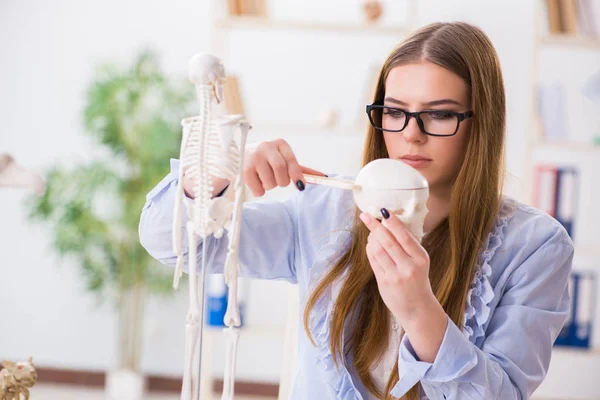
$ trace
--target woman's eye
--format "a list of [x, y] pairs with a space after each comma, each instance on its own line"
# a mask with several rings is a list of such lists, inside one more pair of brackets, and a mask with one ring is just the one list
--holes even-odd
[[387, 115], [391, 115], [389, 116], [399, 118], [404, 116], [404, 112], [401, 110], [395, 109], [391, 109], [385, 108], [384, 110], [384, 114]]
[[451, 112], [442, 110], [438, 110], [440, 111], [432, 111], [428, 114], [434, 119], [437, 119], [442, 120], [447, 119], [454, 118], [454, 116]]

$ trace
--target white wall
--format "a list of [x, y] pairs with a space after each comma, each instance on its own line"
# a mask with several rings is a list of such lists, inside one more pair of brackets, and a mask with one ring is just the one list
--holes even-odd
[[[57, 162], [73, 163], [85, 160], [88, 152], [81, 121], [84, 93], [96, 65], [105, 62], [130, 62], [137, 51], [148, 45], [160, 50], [164, 69], [170, 73], [185, 74], [189, 56], [206, 48], [209, 34], [207, 4], [202, 1], [116, 1], [88, 2], [63, 0], [53, 1], [0, 1], [0, 46], [2, 57], [0, 65], [0, 150], [10, 152], [24, 165], [41, 170]], [[104, 369], [114, 365], [115, 327], [110, 308], [94, 308], [94, 299], [85, 293], [77, 266], [58, 261], [51, 249], [48, 233], [37, 225], [32, 226], [25, 223], [25, 211], [21, 204], [24, 194], [20, 191], [3, 190], [0, 199], [0, 246], [1, 254], [0, 303], [5, 305], [0, 313], [5, 328], [0, 334], [0, 357], [19, 360], [31, 354], [40, 365], [75, 368]], [[144, 368], [149, 371], [176, 373], [180, 371], [183, 338], [184, 302], [182, 297], [169, 303], [157, 305], [153, 302], [149, 305], [148, 332]]]
[[[5, 0], [0, 3], [0, 119], [3, 123], [0, 135], [0, 151], [11, 151], [23, 165], [41, 169], [58, 161], [84, 160], [88, 147], [83, 139], [80, 119], [83, 94], [95, 64], [106, 60], [127, 62], [139, 47], [149, 44], [160, 50], [165, 70], [183, 75], [190, 55], [209, 49], [209, 9], [206, 0], [88, 2], [60, 0], [54, 2]], [[242, 89], [251, 121], [266, 128], [253, 131], [253, 141], [285, 135], [276, 128], [266, 129], [268, 124], [296, 123], [307, 128], [287, 137], [302, 162], [314, 168], [351, 174], [357, 172], [364, 118], [364, 93], [371, 65], [382, 61], [401, 36], [390, 34], [349, 33], [342, 36], [325, 32], [287, 31], [260, 32], [235, 30], [226, 41], [231, 52], [224, 53], [228, 70], [242, 75]], [[20, 191], [4, 190], [0, 199], [0, 242], [1, 258], [0, 304], [4, 304], [0, 316], [5, 323], [0, 333], [0, 358], [20, 359], [32, 354], [40, 365], [72, 368], [103, 369], [112, 367], [115, 329], [111, 312], [105, 306], [95, 310], [79, 279], [77, 266], [58, 261], [50, 248], [46, 230], [26, 224]], [[438, 20], [464, 20], [479, 25], [489, 34], [500, 55], [508, 97], [508, 194], [523, 199], [526, 155], [522, 140], [531, 128], [532, 95], [531, 89], [534, 1], [510, 0], [420, 0], [418, 20], [407, 21], [416, 26]], [[182, 287], [178, 296], [169, 301], [149, 302], [143, 367], [146, 372], [179, 375], [183, 361], [183, 329], [187, 298]], [[237, 375], [241, 379], [277, 382], [283, 339], [249, 339], [241, 344]], [[251, 282], [248, 323], [281, 325], [285, 322], [287, 285], [274, 282]], [[322, 1], [306, 0], [302, 2], [270, 1], [275, 16], [309, 18], [315, 14], [324, 19], [339, 17], [349, 20], [361, 18], [356, 9], [359, 0], [329, 0], [335, 6], [333, 15], [321, 10]], [[340, 112], [340, 134], [326, 136], [310, 129], [329, 108]], [[403, 22], [406, 8], [388, 0], [396, 11], [387, 22]], [[221, 374], [224, 359], [218, 353], [215, 357], [216, 373]], [[264, 362], [259, 369], [251, 359], [258, 357]], [[290, 192], [278, 191], [271, 196], [284, 196]], [[329, 144], [335, 146], [335, 154], [325, 147]]]

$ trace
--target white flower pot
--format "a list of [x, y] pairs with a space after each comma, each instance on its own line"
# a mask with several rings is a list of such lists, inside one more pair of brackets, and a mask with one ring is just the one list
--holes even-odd
[[145, 389], [145, 379], [143, 375], [137, 372], [130, 370], [123, 369], [121, 370], [117, 370], [109, 371], [106, 376], [105, 389], [107, 397], [107, 400], [143, 400]]

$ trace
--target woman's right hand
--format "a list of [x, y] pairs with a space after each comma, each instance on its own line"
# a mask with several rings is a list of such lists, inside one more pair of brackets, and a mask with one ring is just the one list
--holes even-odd
[[258, 197], [263, 196], [267, 191], [277, 187], [287, 187], [292, 181], [299, 190], [304, 190], [305, 186], [304, 174], [311, 174], [321, 176], [326, 176], [326, 174], [300, 165], [297, 160], [295, 155], [290, 146], [284, 139], [276, 139], [275, 140], [262, 142], [255, 144], [251, 144], [246, 147], [245, 159], [243, 175], [245, 183], [250, 190], [253, 196]]

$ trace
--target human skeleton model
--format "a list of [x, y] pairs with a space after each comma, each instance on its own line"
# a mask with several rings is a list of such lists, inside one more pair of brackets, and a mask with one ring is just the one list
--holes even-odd
[[[199, 339], [199, 364], [201, 363], [202, 335], [207, 249], [207, 238], [211, 235], [219, 239], [227, 229], [228, 241], [228, 251], [224, 267], [224, 277], [229, 288], [227, 309], [224, 320], [228, 342], [223, 394], [221, 400], [232, 400], [234, 392], [235, 360], [239, 335], [240, 318], [237, 301], [237, 282], [239, 270], [238, 255], [242, 210], [245, 194], [242, 175], [246, 140], [250, 125], [243, 116], [237, 115], [217, 118], [213, 111], [213, 105], [222, 101], [225, 70], [221, 60], [211, 55], [204, 54], [194, 56], [189, 62], [189, 78], [195, 85], [200, 105], [199, 116], [187, 118], [182, 121], [183, 133], [180, 154], [180, 169], [174, 209], [173, 236], [174, 251], [177, 256], [174, 284], [176, 289], [182, 273], [184, 260], [182, 248], [181, 227], [182, 207], [186, 207], [188, 216], [187, 228], [189, 251], [189, 308], [186, 320], [185, 364], [181, 400], [189, 400], [193, 397], [192, 362], [196, 344]], [[354, 182], [308, 175], [304, 176], [308, 183], [327, 185], [353, 191], [355, 201], [359, 208], [377, 218], [381, 215], [379, 211], [383, 206], [396, 215], [404, 222], [419, 241], [423, 235], [423, 221], [427, 211], [425, 204], [428, 197], [428, 182], [413, 168], [398, 160], [381, 159], [374, 161], [363, 167]], [[233, 183], [234, 202], [230, 201], [231, 195], [213, 199], [213, 178], [224, 178]], [[196, 278], [197, 247], [199, 238], [203, 239], [200, 294], [198, 290]], [[183, 188], [184, 175], [193, 182], [193, 201], [186, 199]], [[234, 139], [236, 130], [240, 133], [239, 148]]]
[[17, 164], [14, 158], [10, 154], [4, 153], [0, 153], [0, 187], [14, 187], [25, 188], [33, 190], [36, 194], [41, 196], [45, 190], [45, 182], [39, 175]]
[[[193, 57], [189, 64], [189, 78], [195, 86], [200, 105], [199, 116], [187, 118], [182, 121], [183, 133], [180, 154], [180, 167], [174, 214], [173, 240], [175, 254], [178, 256], [173, 285], [177, 288], [183, 265], [181, 215], [184, 203], [188, 216], [187, 229], [189, 249], [189, 308], [186, 320], [185, 363], [181, 399], [186, 400], [193, 398], [192, 365], [196, 344], [199, 339], [199, 364], [201, 360], [205, 281], [206, 273], [207, 245], [206, 240], [211, 234], [220, 239], [227, 229], [228, 241], [228, 252], [224, 267], [224, 277], [229, 288], [227, 309], [224, 320], [227, 339], [227, 361], [224, 379], [223, 400], [233, 400], [235, 372], [235, 359], [239, 335], [240, 317], [237, 299], [237, 285], [239, 269], [238, 258], [238, 246], [241, 223], [242, 204], [245, 199], [242, 171], [245, 144], [250, 125], [243, 116], [237, 115], [217, 118], [213, 110], [214, 103], [223, 101], [223, 87], [225, 80], [225, 70], [221, 61], [213, 55], [201, 54]], [[234, 202], [225, 197], [213, 198], [213, 178], [224, 178], [234, 184], [228, 190], [233, 190]], [[196, 279], [197, 246], [199, 238], [203, 239], [200, 294]], [[184, 201], [183, 174], [193, 182], [193, 201]], [[234, 137], [236, 130], [240, 135], [240, 143], [238, 147]]]
[[3, 361], [2, 364], [3, 368], [0, 372], [0, 400], [20, 400], [22, 394], [25, 400], [28, 400], [30, 394], [28, 389], [34, 386], [37, 380], [37, 373], [31, 357], [29, 357], [28, 361], [15, 363], [11, 361]]

